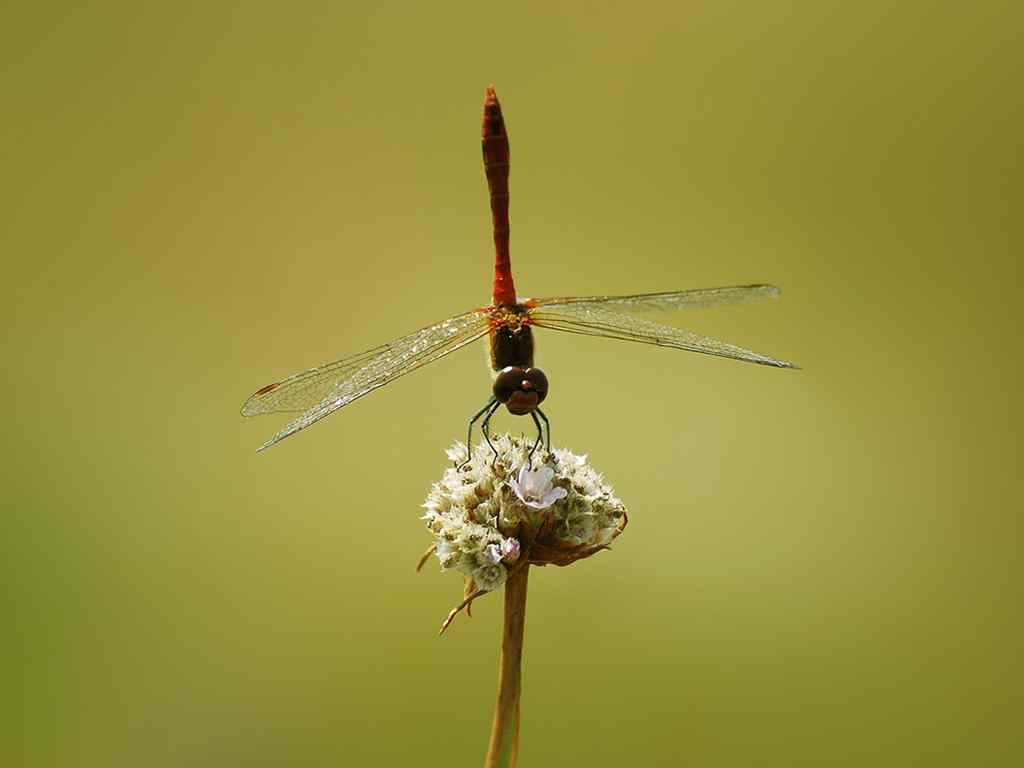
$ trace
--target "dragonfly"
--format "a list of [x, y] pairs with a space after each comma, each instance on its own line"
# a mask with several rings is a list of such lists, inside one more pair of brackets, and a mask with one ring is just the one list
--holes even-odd
[[468, 421], [467, 462], [475, 423], [480, 420], [483, 436], [490, 446], [489, 419], [503, 404], [512, 415], [530, 415], [537, 430], [534, 451], [543, 437], [550, 452], [550, 422], [540, 407], [549, 393], [549, 381], [541, 369], [534, 366], [534, 328], [634, 342], [726, 358], [783, 369], [799, 368], [793, 363], [632, 314], [636, 312], [666, 311], [743, 303], [778, 297], [779, 289], [773, 285], [757, 284], [625, 295], [603, 295], [576, 297], [520, 298], [516, 294], [510, 261], [509, 186], [510, 158], [509, 141], [502, 110], [493, 86], [485, 90], [482, 130], [483, 165], [489, 190], [495, 257], [491, 304], [458, 314], [371, 349], [293, 375], [260, 388], [246, 400], [240, 412], [246, 417], [283, 412], [299, 413], [257, 450], [265, 450], [376, 390], [487, 336], [490, 343], [491, 397]]

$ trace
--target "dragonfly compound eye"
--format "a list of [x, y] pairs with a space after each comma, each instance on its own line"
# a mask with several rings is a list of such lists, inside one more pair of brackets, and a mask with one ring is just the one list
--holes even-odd
[[523, 385], [529, 383], [538, 396], [538, 404], [544, 400], [548, 391], [548, 381], [546, 376], [540, 368], [529, 368], [524, 372], [523, 379]]
[[502, 369], [497, 375], [494, 381], [492, 390], [495, 397], [500, 403], [507, 403], [513, 395], [520, 387], [526, 373], [522, 368], [510, 366]]

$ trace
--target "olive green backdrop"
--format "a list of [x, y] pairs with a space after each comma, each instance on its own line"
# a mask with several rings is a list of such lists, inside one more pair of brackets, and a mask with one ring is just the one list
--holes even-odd
[[[501, 597], [488, 598], [440, 640], [435, 629], [462, 591], [458, 576], [412, 568], [429, 541], [418, 508], [470, 413], [489, 395], [483, 342], [405, 378], [260, 456], [253, 452], [285, 419], [242, 420], [237, 410], [248, 393], [280, 376], [360, 350], [487, 301], [492, 255], [478, 132], [484, 86], [496, 83], [512, 138], [512, 259], [522, 295], [635, 292], [768, 281], [784, 286], [780, 302], [694, 312], [671, 322], [801, 363], [798, 373], [601, 340], [538, 331], [538, 362], [550, 376], [554, 442], [588, 454], [631, 509], [631, 525], [612, 553], [530, 578], [521, 765], [1013, 766], [1021, 763], [1020, 389], [1021, 15], [1013, 3], [320, 3], [15, 4], [0, 12], [4, 412], [2, 537], [4, 764], [15, 766], [465, 766], [482, 762], [494, 697]], [[530, 423], [502, 415], [498, 429], [525, 430]]]

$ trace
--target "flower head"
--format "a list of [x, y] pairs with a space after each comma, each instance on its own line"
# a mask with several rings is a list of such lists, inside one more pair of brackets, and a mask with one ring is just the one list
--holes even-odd
[[531, 441], [502, 436], [492, 438], [497, 458], [486, 443], [477, 445], [467, 458], [465, 446], [456, 443], [447, 454], [458, 467], [447, 469], [428, 494], [423, 518], [435, 541], [430, 551], [437, 557], [443, 570], [458, 570], [467, 577], [466, 602], [503, 585], [510, 569], [526, 565], [569, 564], [607, 548], [626, 526], [626, 508], [584, 457], [562, 449], [547, 454], [535, 469], [530, 462]]
[[542, 510], [549, 507], [557, 501], [567, 496], [568, 492], [565, 488], [554, 486], [552, 482], [556, 472], [550, 466], [542, 465], [536, 469], [532, 469], [529, 465], [524, 465], [520, 470], [517, 478], [511, 478], [508, 483], [518, 498], [526, 505], [535, 509]]

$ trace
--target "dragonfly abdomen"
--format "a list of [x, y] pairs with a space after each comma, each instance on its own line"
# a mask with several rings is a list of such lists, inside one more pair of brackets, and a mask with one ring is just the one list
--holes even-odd
[[482, 131], [482, 149], [485, 172], [489, 188], [495, 250], [495, 271], [493, 291], [494, 304], [498, 306], [516, 304], [516, 295], [511, 272], [509, 246], [510, 227], [509, 222], [509, 191], [508, 184], [510, 165], [509, 143], [500, 106], [493, 85], [486, 89]]

